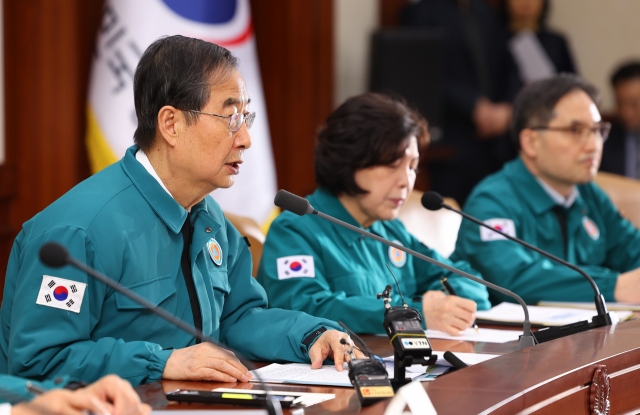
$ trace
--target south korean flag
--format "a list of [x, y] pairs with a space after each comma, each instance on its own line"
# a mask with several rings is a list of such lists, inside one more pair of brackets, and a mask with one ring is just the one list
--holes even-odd
[[43, 275], [43, 279], [36, 303], [40, 305], [71, 311], [76, 313], [80, 312], [82, 302], [86, 287], [85, 283], [78, 282], [61, 278]]
[[278, 279], [282, 280], [284, 279], [304, 277], [305, 278], [314, 278], [315, 276], [314, 257], [307, 255], [297, 255], [295, 256], [290, 256], [277, 258], [277, 263]]

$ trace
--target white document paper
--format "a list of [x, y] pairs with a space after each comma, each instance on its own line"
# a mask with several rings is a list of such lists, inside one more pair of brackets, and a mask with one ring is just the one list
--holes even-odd
[[[425, 382], [429, 382], [435, 380], [439, 376], [447, 372], [451, 369], [451, 366], [444, 366], [437, 364], [427, 366], [417, 365], [413, 365], [407, 368], [405, 373], [407, 377], [412, 379], [415, 381]], [[414, 374], [419, 374], [419, 376], [414, 376]]]
[[[533, 324], [537, 324], [547, 326], [561, 326], [585, 320], [590, 321], [594, 315], [596, 315], [595, 311], [574, 308], [552, 307], [528, 306], [530, 321]], [[522, 323], [524, 319], [524, 312], [521, 306], [518, 304], [504, 302], [486, 311], [478, 311], [476, 314], [477, 319], [499, 322], [514, 323]], [[632, 313], [629, 311], [619, 311], [614, 313], [618, 315], [620, 321], [625, 319]]]
[[[545, 301], [540, 301], [537, 306], [550, 307], [560, 307], [584, 309], [591, 310], [595, 310], [595, 302], [567, 302]], [[606, 304], [608, 311], [640, 311], [640, 304], [634, 303], [611, 302], [607, 302]]]
[[510, 341], [519, 340], [519, 336], [522, 334], [522, 330], [503, 330], [479, 328], [477, 333], [474, 328], [469, 328], [459, 336], [450, 335], [440, 331], [427, 329], [425, 332], [428, 338], [454, 340], [479, 342], [498, 343], [505, 343]]
[[[319, 369], [311, 369], [311, 364], [290, 363], [292, 364], [280, 364], [274, 363], [251, 372], [255, 375], [251, 382], [258, 382], [256, 371], [261, 378], [263, 382], [278, 383], [305, 384], [310, 385], [336, 386], [353, 387], [348, 376], [348, 365], [345, 363], [343, 372], [338, 372], [334, 365], [326, 365]], [[393, 363], [387, 363], [386, 366], [390, 379], [393, 378]], [[421, 373], [406, 372], [408, 377], [412, 379], [421, 375]], [[426, 373], [423, 370], [422, 374]]]

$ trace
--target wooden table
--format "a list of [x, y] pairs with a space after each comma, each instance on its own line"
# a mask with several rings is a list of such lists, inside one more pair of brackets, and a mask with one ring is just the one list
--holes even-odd
[[[499, 357], [440, 377], [423, 385], [439, 414], [514, 414], [518, 413], [553, 414], [590, 414], [590, 398], [603, 397], [605, 382], [610, 381], [611, 414], [640, 413], [640, 319], [609, 327], [601, 328], [559, 339], [519, 351], [516, 342], [502, 344], [431, 340], [435, 350], [503, 354]], [[387, 405], [386, 401], [361, 409], [352, 388], [291, 386], [274, 385], [274, 389], [335, 393], [336, 399], [303, 409], [305, 414], [341, 413], [382, 414]], [[224, 408], [219, 406], [190, 405], [169, 403], [164, 396], [164, 392], [180, 388], [210, 390], [217, 387], [258, 388], [252, 384], [224, 384], [218, 383], [161, 381], [136, 388], [143, 400], [155, 408], [182, 409]], [[374, 353], [385, 357], [394, 353], [386, 337], [364, 336], [365, 340]], [[595, 371], [598, 370], [597, 382], [593, 382]]]

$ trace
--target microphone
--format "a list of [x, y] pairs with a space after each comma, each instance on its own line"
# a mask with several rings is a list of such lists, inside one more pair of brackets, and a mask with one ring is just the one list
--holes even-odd
[[445, 351], [443, 355], [443, 358], [448, 362], [456, 369], [462, 369], [467, 367], [469, 366], [456, 356], [456, 355], [449, 351]]
[[[125, 287], [101, 273], [70, 256], [68, 250], [62, 245], [56, 242], [47, 242], [41, 248], [39, 254], [41, 262], [50, 267], [55, 268], [59, 268], [65, 265], [70, 265], [85, 272], [89, 275], [98, 280], [146, 308], [162, 318], [186, 332], [194, 336], [202, 342], [208, 342], [217, 346], [221, 347], [217, 341], [206, 335], [200, 330], [186, 323], [170, 313], [161, 308], [156, 306], [141, 296]], [[273, 391], [261, 379], [253, 364], [236, 351], [225, 346], [226, 349], [231, 350], [242, 363], [253, 371], [262, 387], [267, 391]], [[270, 415], [282, 415], [282, 410], [280, 402], [274, 398], [270, 398], [268, 393], [265, 402], [266, 409]]]
[[536, 337], [539, 342], [543, 342], [571, 334], [588, 330], [592, 328], [601, 327], [614, 324], [618, 322], [618, 316], [608, 312], [604, 298], [601, 294], [598, 287], [593, 278], [580, 268], [554, 255], [534, 246], [519, 238], [507, 234], [490, 226], [476, 218], [462, 211], [456, 209], [445, 203], [441, 195], [434, 191], [430, 191], [423, 194], [421, 202], [426, 209], [434, 211], [444, 208], [456, 213], [477, 224], [498, 233], [506, 238], [540, 254], [577, 272], [589, 282], [595, 294], [594, 300], [596, 308], [597, 315], [593, 317], [591, 324], [586, 321], [565, 326], [538, 330], [536, 333]]
[[534, 345], [536, 341], [531, 332], [531, 325], [528, 310], [526, 305], [522, 298], [508, 290], [465, 272], [398, 244], [390, 241], [333, 217], [318, 211], [312, 207], [308, 200], [284, 190], [279, 190], [274, 201], [275, 205], [285, 210], [288, 210], [300, 216], [307, 214], [313, 214], [341, 226], [395, 248], [413, 256], [466, 278], [499, 292], [516, 300], [523, 308], [525, 317], [523, 323], [523, 334], [520, 338], [518, 349], [522, 349]]

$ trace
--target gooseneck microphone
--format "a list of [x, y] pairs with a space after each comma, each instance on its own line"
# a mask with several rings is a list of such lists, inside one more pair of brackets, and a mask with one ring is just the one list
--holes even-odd
[[[39, 254], [41, 262], [50, 267], [55, 268], [59, 268], [66, 265], [70, 265], [84, 272], [151, 311], [162, 318], [186, 332], [194, 336], [202, 342], [208, 342], [222, 348], [217, 341], [206, 335], [200, 330], [186, 323], [175, 316], [161, 308], [156, 306], [144, 298], [103, 274], [79, 261], [72, 257], [64, 246], [55, 242], [47, 242], [41, 248]], [[241, 363], [254, 372], [261, 386], [267, 391], [272, 391], [261, 379], [253, 364], [239, 353], [225, 345], [225, 348], [232, 351]], [[264, 401], [266, 408], [270, 415], [282, 415], [282, 410], [280, 402], [275, 399], [268, 399]]]
[[402, 251], [422, 260], [442, 268], [499, 292], [516, 300], [523, 308], [525, 317], [523, 323], [523, 335], [521, 336], [518, 348], [521, 349], [534, 345], [536, 341], [531, 332], [531, 327], [528, 310], [526, 304], [519, 296], [512, 292], [489, 282], [441, 262], [415, 251], [394, 242], [389, 241], [379, 236], [318, 211], [312, 207], [308, 200], [284, 190], [279, 190], [275, 196], [274, 204], [282, 209], [290, 211], [300, 216], [307, 214], [312, 214], [327, 220], [365, 236]]
[[430, 191], [423, 194], [421, 202], [426, 209], [434, 211], [444, 208], [456, 213], [469, 220], [481, 226], [491, 230], [503, 236], [508, 239], [517, 243], [577, 272], [589, 282], [595, 294], [594, 300], [597, 313], [593, 318], [591, 323], [586, 322], [576, 323], [566, 326], [549, 329], [540, 330], [536, 333], [536, 337], [539, 342], [543, 342], [593, 328], [615, 324], [619, 321], [617, 315], [608, 312], [604, 298], [601, 294], [597, 285], [593, 278], [580, 268], [519, 238], [507, 234], [490, 226], [478, 219], [445, 203], [443, 197], [438, 193], [434, 191]]

